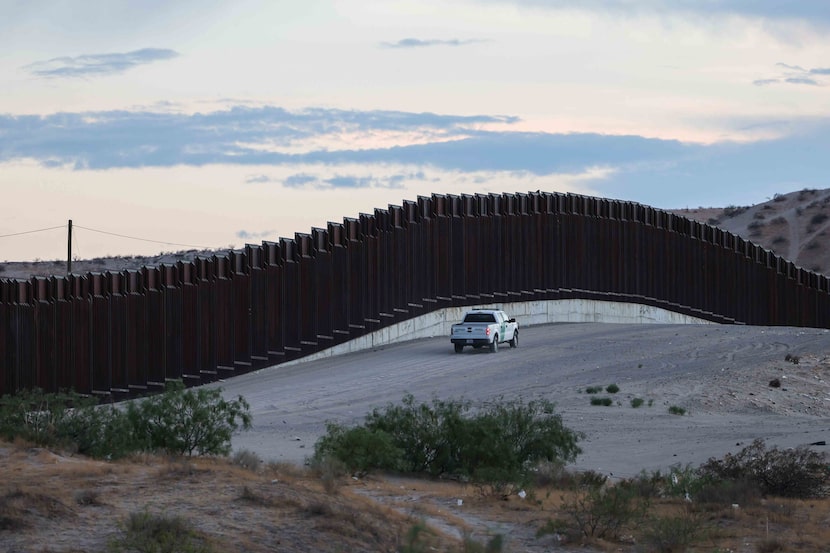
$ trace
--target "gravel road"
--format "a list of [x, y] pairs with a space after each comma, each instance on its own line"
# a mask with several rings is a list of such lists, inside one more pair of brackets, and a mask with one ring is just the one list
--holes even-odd
[[[432, 397], [487, 401], [498, 397], [553, 400], [567, 427], [584, 433], [583, 451], [573, 468], [595, 470], [617, 477], [633, 476], [642, 470], [664, 469], [676, 464], [695, 464], [736, 451], [756, 438], [764, 438], [770, 446], [791, 447], [830, 439], [830, 332], [820, 329], [718, 325], [633, 325], [585, 323], [522, 327], [518, 349], [503, 348], [497, 353], [468, 349], [457, 355], [446, 337], [402, 343], [360, 353], [260, 370], [219, 383], [226, 397], [243, 396], [250, 402], [255, 428], [234, 437], [233, 448], [255, 451], [265, 460], [304, 463], [329, 420], [347, 424], [359, 423], [372, 408], [398, 402], [408, 392], [419, 401], [430, 401]], [[592, 406], [585, 387], [618, 384], [618, 394], [601, 393], [615, 401], [611, 407]], [[668, 406], [680, 406], [688, 411], [682, 416], [669, 414]], [[772, 377], [781, 378], [784, 385], [778, 389], [768, 386]], [[644, 406], [634, 409], [629, 401], [642, 397]], [[784, 359], [789, 355], [803, 360], [797, 365]]]

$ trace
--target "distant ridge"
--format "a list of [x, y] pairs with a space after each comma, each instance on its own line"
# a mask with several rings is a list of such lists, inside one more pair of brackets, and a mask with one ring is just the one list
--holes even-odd
[[777, 194], [766, 202], [748, 206], [729, 206], [717, 208], [675, 209], [670, 212], [716, 226], [753, 242], [767, 249], [805, 269], [830, 276], [830, 189], [804, 189], [784, 194]]

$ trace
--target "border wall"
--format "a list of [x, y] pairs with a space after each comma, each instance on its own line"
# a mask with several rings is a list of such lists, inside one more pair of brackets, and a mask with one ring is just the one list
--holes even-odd
[[567, 194], [537, 192], [524, 194], [432, 195], [295, 235], [185, 262], [114, 272], [77, 274], [25, 280], [0, 279], [0, 395], [36, 387], [49, 391], [68, 389], [109, 399], [122, 399], [162, 389], [167, 380], [178, 379], [196, 385], [317, 354], [344, 343], [446, 308], [560, 300], [588, 300], [643, 305], [717, 323], [830, 327], [830, 288], [827, 277], [800, 268], [771, 252], [726, 231], [636, 203]]

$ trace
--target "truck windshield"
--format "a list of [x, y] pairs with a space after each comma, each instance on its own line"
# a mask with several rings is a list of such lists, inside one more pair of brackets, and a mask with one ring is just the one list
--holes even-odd
[[492, 323], [496, 322], [495, 316], [493, 314], [485, 313], [472, 313], [466, 315], [464, 319], [464, 323]]

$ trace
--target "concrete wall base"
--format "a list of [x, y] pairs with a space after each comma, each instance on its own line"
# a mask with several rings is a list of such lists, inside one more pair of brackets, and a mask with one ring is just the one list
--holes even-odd
[[[673, 324], [717, 324], [706, 320], [685, 315], [659, 308], [639, 304], [580, 299], [567, 299], [501, 303], [496, 302], [474, 307], [501, 309], [519, 322], [520, 327], [552, 323], [568, 322], [572, 323], [587, 322], [641, 324], [648, 323]], [[446, 336], [449, 349], [450, 326], [462, 320], [464, 314], [475, 306], [463, 306], [443, 309], [410, 319], [291, 362], [281, 364], [283, 366], [365, 350], [405, 341], [442, 336]]]

